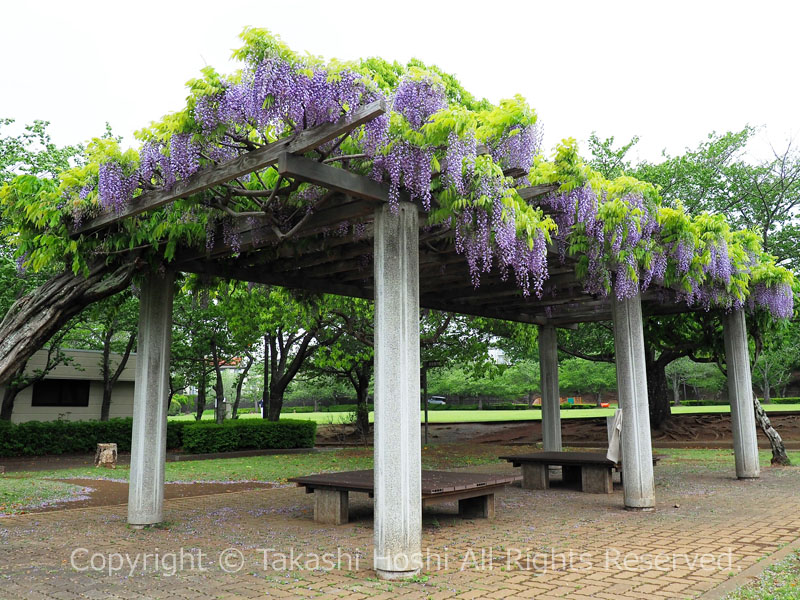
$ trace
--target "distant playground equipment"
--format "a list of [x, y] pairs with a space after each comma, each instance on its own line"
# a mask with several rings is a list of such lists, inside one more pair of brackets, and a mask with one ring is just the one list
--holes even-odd
[[[574, 396], [570, 397], [560, 397], [560, 404], [577, 405], [589, 405], [596, 406], [596, 402], [592, 400], [583, 401], [582, 396]], [[533, 402], [533, 406], [541, 406], [542, 401], [541, 397], [536, 397]], [[610, 405], [606, 402], [601, 404], [602, 407], [607, 407]]]

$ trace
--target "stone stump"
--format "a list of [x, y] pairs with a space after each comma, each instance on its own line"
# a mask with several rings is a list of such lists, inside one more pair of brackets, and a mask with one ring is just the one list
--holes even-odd
[[115, 469], [117, 461], [117, 443], [98, 443], [95, 458], [95, 467], [101, 466], [107, 468]]

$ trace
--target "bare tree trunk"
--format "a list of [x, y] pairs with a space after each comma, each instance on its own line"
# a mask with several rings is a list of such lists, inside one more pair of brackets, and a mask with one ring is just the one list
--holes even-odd
[[769, 418], [757, 398], [754, 394], [753, 400], [756, 420], [768, 438], [772, 448], [772, 455], [771, 464], [778, 465], [787, 466], [791, 464], [786, 452], [785, 446], [780, 435], [771, 425]]
[[104, 259], [94, 265], [87, 276], [66, 271], [52, 278], [14, 303], [0, 324], [0, 383], [6, 383], [35, 351], [39, 349], [70, 319], [92, 303], [103, 299], [125, 289], [129, 284], [135, 269], [135, 261], [131, 260], [121, 266], [107, 265]]

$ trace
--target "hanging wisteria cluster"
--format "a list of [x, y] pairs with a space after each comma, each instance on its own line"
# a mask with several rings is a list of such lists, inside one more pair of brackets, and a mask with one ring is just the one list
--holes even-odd
[[[727, 238], [721, 234], [700, 246], [688, 236], [675, 240], [659, 223], [659, 207], [650, 205], [640, 195], [632, 194], [613, 201], [608, 201], [596, 193], [588, 184], [568, 192], [550, 195], [544, 201], [554, 212], [559, 229], [554, 241], [563, 262], [569, 254], [577, 256], [584, 288], [587, 293], [603, 296], [612, 293], [619, 299], [631, 298], [655, 284], [670, 289], [673, 300], [683, 301], [692, 307], [738, 309], [745, 305], [744, 297], [735, 293], [731, 286], [733, 276], [748, 275], [757, 267], [759, 259], [753, 252], [746, 252], [743, 260], [734, 260], [730, 254]], [[793, 308], [793, 294], [789, 284], [767, 285], [755, 282], [747, 301], [750, 308], [762, 307], [778, 318], [790, 318]]]
[[[169, 189], [207, 166], [227, 161], [282, 137], [333, 121], [376, 99], [385, 99], [392, 111], [371, 120], [343, 138], [328, 142], [319, 149], [320, 159], [358, 171], [388, 184], [390, 203], [395, 207], [402, 196], [421, 204], [431, 213], [428, 222], [449, 225], [454, 233], [456, 250], [466, 257], [473, 285], [479, 286], [482, 274], [498, 268], [503, 281], [513, 275], [524, 294], [541, 296], [548, 273], [548, 244], [555, 248], [563, 261], [569, 256], [578, 258], [578, 274], [587, 293], [629, 298], [654, 286], [669, 288], [676, 299], [708, 308], [764, 307], [780, 318], [792, 315], [792, 289], [786, 282], [761, 281], [750, 275], [763, 258], [752, 252], [744, 256], [726, 232], [707, 236], [677, 235], [663, 225], [661, 207], [637, 192], [609, 196], [586, 181], [544, 199], [550, 218], [523, 202], [515, 189], [532, 179], [541, 150], [541, 131], [533, 113], [521, 99], [512, 100], [505, 118], [487, 118], [482, 113], [448, 105], [447, 89], [439, 75], [413, 68], [400, 77], [393, 89], [382, 88], [355, 66], [327, 66], [283, 53], [255, 52], [241, 74], [228, 80], [209, 75], [194, 89], [185, 113], [148, 132], [137, 158], [109, 154], [88, 177], [67, 191], [79, 200], [70, 205], [76, 224], [97, 206], [119, 212], [137, 195], [152, 189]], [[307, 184], [291, 186], [274, 174], [270, 180], [263, 172], [236, 183], [253, 191], [274, 191], [267, 202], [242, 209], [249, 219], [261, 209], [279, 230], [289, 231], [327, 192]], [[234, 252], [240, 250], [235, 215], [230, 207], [206, 197], [195, 214], [206, 215], [206, 245], [213, 246], [217, 232]], [[364, 225], [344, 223], [329, 236], [362, 231]], [[288, 190], [278, 201], [272, 202], [275, 191]], [[226, 209], [225, 217], [214, 216], [213, 209]], [[238, 202], [250, 202], [241, 193]]]
[[514, 169], [525, 172], [526, 175], [520, 178], [527, 182], [527, 174], [533, 163], [534, 157], [540, 152], [542, 136], [538, 124], [521, 127], [513, 127], [506, 131], [491, 148], [491, 154], [494, 160], [505, 169]]
[[[126, 176], [120, 163], [114, 160], [101, 165], [98, 193], [101, 207], [121, 210], [137, 191], [155, 186], [169, 190], [177, 181], [188, 178], [201, 167], [201, 158], [213, 163], [224, 162], [256, 146], [248, 136], [251, 131], [270, 132], [274, 137], [286, 132], [297, 132], [339, 119], [361, 105], [379, 97], [375, 90], [367, 90], [360, 75], [347, 69], [334, 73], [318, 67], [310, 71], [301, 64], [294, 64], [276, 57], [270, 57], [245, 70], [239, 83], [223, 81], [217, 93], [200, 96], [196, 99], [192, 115], [200, 131], [174, 133], [166, 141], [156, 138], [149, 139], [141, 149], [138, 169]], [[388, 122], [386, 118], [379, 118], [365, 126], [365, 148], [375, 152], [384, 143]]]

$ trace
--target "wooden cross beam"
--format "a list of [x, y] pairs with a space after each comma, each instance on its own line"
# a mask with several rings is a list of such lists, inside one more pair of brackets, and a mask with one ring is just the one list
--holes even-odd
[[91, 233], [133, 216], [161, 207], [173, 201], [199, 193], [212, 187], [265, 168], [277, 162], [283, 153], [305, 153], [350, 131], [364, 123], [386, 112], [387, 108], [384, 100], [378, 100], [355, 110], [334, 123], [329, 123], [305, 130], [291, 137], [278, 140], [226, 162], [198, 172], [185, 180], [178, 182], [169, 190], [158, 190], [144, 193], [130, 203], [121, 211], [107, 211], [77, 228], [73, 232], [73, 236]]

